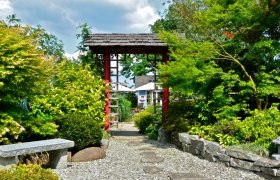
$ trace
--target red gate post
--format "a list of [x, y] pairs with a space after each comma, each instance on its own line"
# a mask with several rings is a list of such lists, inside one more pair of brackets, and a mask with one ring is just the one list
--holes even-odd
[[[162, 123], [165, 124], [167, 120], [167, 116], [169, 103], [169, 88], [164, 88], [163, 91], [163, 108]], [[165, 50], [162, 55], [162, 59], [164, 64], [166, 64], [167, 63], [169, 59], [168, 52], [169, 51]], [[165, 78], [167, 78], [166, 76]]]
[[[109, 86], [110, 84], [110, 51], [109, 47], [107, 47], [105, 48], [104, 57], [104, 74], [105, 86]], [[106, 89], [106, 98], [105, 113], [106, 117], [105, 124], [105, 130], [108, 132], [110, 129], [110, 124], [109, 120], [110, 112], [110, 88]]]

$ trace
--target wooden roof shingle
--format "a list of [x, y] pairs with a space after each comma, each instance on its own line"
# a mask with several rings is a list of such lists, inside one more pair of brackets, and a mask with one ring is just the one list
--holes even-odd
[[127, 47], [130, 46], [141, 47], [145, 46], [162, 47], [167, 47], [167, 44], [161, 41], [156, 34], [150, 33], [127, 34], [114, 33], [108, 34], [104, 34], [98, 33], [100, 34], [91, 34], [89, 38], [86, 39], [84, 44], [85, 46], [94, 47], [99, 47], [106, 46], [110, 47], [115, 46], [123, 46]]

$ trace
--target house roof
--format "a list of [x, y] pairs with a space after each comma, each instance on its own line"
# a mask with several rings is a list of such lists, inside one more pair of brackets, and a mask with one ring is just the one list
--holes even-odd
[[136, 88], [146, 84], [150, 82], [154, 82], [155, 76], [153, 75], [144, 75], [140, 76], [135, 76], [135, 81], [134, 79], [135, 83], [135, 86]]
[[155, 83], [154, 82], [150, 82], [146, 84], [135, 89], [133, 90], [136, 91], [140, 91], [144, 90], [149, 91], [153, 90], [162, 89], [162, 88], [158, 86], [156, 87], [155, 88]]
[[105, 47], [110, 48], [111, 53], [132, 53], [130, 54], [137, 53], [141, 54], [144, 53], [162, 53], [162, 52], [167, 50], [167, 43], [162, 42], [158, 37], [157, 34], [151, 33], [137, 33], [139, 34], [133, 33], [135, 34], [129, 33], [131, 34], [111, 33], [107, 34], [103, 33], [99, 33], [95, 34], [90, 34], [89, 38], [86, 39], [84, 45], [90, 47], [91, 50], [95, 53], [104, 53]]
[[[133, 90], [127, 87], [120, 84], [118, 84], [118, 92], [133, 92]], [[117, 89], [116, 85], [113, 85], [112, 88], [112, 90], [117, 90]]]

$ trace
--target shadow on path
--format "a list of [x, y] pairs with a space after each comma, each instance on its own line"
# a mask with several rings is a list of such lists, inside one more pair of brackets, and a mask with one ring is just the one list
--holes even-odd
[[161, 143], [157, 141], [153, 140], [150, 140], [147, 136], [143, 134], [139, 134], [138, 130], [135, 126], [133, 122], [121, 122], [120, 124], [119, 122], [118, 128], [114, 126], [112, 127], [110, 132], [111, 134], [111, 140], [118, 141], [127, 141], [127, 145], [130, 146], [136, 146], [140, 147], [141, 146], [145, 146], [150, 145], [150, 147], [165, 149], [174, 147], [174, 145], [167, 143]]
[[143, 136], [143, 135], [138, 133], [138, 131], [134, 131], [122, 130], [111, 130], [110, 132], [112, 136]]

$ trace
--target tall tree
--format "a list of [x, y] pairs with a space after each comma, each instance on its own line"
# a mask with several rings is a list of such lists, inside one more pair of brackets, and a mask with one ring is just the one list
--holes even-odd
[[80, 25], [77, 28], [80, 32], [76, 34], [76, 38], [80, 41], [77, 47], [77, 51], [79, 52], [79, 62], [80, 60], [83, 65], [89, 65], [92, 71], [96, 71], [94, 72], [101, 76], [104, 74], [104, 64], [102, 60], [103, 59], [102, 55], [98, 54], [99, 55], [93, 55], [91, 51], [86, 47], [84, 45], [85, 42], [89, 37], [92, 32], [92, 27], [87, 24], [88, 23], [84, 23]]
[[54, 35], [48, 32], [39, 25], [36, 28], [30, 27], [30, 33], [36, 34], [36, 38], [38, 39], [38, 48], [42, 50], [47, 56], [51, 56], [55, 57], [56, 61], [62, 61], [64, 58], [65, 51], [64, 50], [64, 45], [62, 41], [60, 40]]
[[65, 54], [63, 42], [60, 40], [54, 35], [48, 32], [39, 25], [36, 26], [38, 27], [32, 27], [28, 25], [22, 25], [21, 23], [21, 19], [17, 18], [16, 14], [11, 14], [13, 15], [9, 15], [6, 19], [6, 21], [3, 20], [1, 21], [3, 26], [12, 27], [20, 27], [25, 30], [26, 35], [28, 35], [32, 34], [35, 39], [36, 39], [35, 43], [37, 44], [37, 48], [44, 51], [45, 55], [49, 56], [53, 56], [56, 60], [56, 61], [60, 61], [64, 58], [64, 54]]
[[[218, 65], [228, 77], [220, 76], [227, 79], [234, 74], [240, 79], [230, 79], [235, 82], [231, 90], [235, 91], [239, 90], [239, 96], [248, 91], [248, 86], [252, 96], [255, 100], [255, 103], [247, 101], [252, 109], [256, 108], [260, 111], [267, 108], [271, 103], [275, 102], [274, 98], [279, 98], [279, 90], [276, 89], [279, 82], [279, 71], [277, 67], [280, 65], [277, 55], [279, 52], [279, 25], [280, 19], [276, 14], [280, 14], [279, 6], [279, 2], [271, 0], [265, 1], [236, 0], [232, 1], [208, 0], [181, 0], [175, 1], [172, 5], [172, 10], [176, 12], [180, 20], [181, 18], [186, 26], [191, 28], [185, 28], [186, 38], [193, 42], [209, 42], [214, 49], [211, 49], [215, 55], [214, 57], [208, 56], [208, 60], [203, 62], [211, 61]], [[175, 75], [175, 68], [172, 72], [164, 72], [170, 75]], [[237, 82], [241, 80], [246, 87]], [[207, 51], [203, 54], [207, 57]], [[179, 53], [174, 53], [174, 57]], [[169, 77], [169, 81], [173, 80]], [[166, 20], [162, 19], [163, 23]], [[224, 85], [224, 88], [229, 88]], [[187, 66], [180, 66], [182, 68]], [[182, 21], [178, 21], [180, 24]]]
[[139, 54], [137, 55], [125, 55], [120, 58], [124, 59], [121, 61], [122, 71], [121, 69], [121, 74], [125, 76], [127, 78], [133, 79], [135, 76], [139, 76], [146, 75], [151, 72], [155, 71], [155, 65], [153, 61], [155, 59], [155, 55], [151, 55]]

